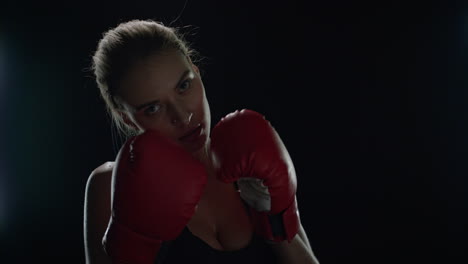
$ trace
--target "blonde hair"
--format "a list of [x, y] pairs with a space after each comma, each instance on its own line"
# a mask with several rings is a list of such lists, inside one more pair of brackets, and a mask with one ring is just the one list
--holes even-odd
[[138, 60], [142, 59], [152, 54], [164, 52], [170, 50], [177, 50], [181, 52], [194, 63], [199, 61], [199, 56], [197, 52], [189, 46], [188, 42], [184, 39], [184, 35], [179, 32], [179, 28], [165, 26], [163, 23], [151, 20], [132, 20], [127, 22], [121, 23], [116, 27], [107, 31], [103, 35], [92, 58], [92, 67], [101, 96], [105, 102], [107, 111], [116, 127], [119, 133], [122, 132], [127, 137], [135, 135], [139, 133], [136, 129], [126, 124], [116, 110], [122, 109], [122, 106], [116, 98], [116, 93], [119, 82], [128, 69]]

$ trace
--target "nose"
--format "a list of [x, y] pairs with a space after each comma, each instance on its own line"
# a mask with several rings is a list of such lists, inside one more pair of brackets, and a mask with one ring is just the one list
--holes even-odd
[[189, 125], [193, 116], [193, 113], [189, 111], [185, 110], [180, 107], [173, 106], [172, 109], [170, 116], [169, 116], [171, 124], [172, 124], [177, 126], [178, 125], [184, 126]]

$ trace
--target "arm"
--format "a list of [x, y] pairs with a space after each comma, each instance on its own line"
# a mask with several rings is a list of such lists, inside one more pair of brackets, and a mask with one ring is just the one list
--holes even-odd
[[83, 223], [85, 256], [86, 264], [111, 264], [111, 261], [104, 251], [102, 244], [102, 239], [108, 224], [110, 215], [110, 194], [112, 170], [111, 165], [113, 163], [105, 163], [92, 172], [88, 179], [85, 192], [84, 209], [84, 221]]
[[311, 248], [307, 237], [302, 224], [300, 224], [299, 231], [297, 235], [293, 239], [290, 244], [286, 241], [273, 243], [269, 242], [270, 245], [277, 255], [280, 264], [289, 264], [293, 263], [302, 264], [319, 264], [319, 263], [313, 252]]

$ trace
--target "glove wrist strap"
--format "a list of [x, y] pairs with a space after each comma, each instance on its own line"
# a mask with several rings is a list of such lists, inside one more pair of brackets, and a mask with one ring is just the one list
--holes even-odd
[[290, 243], [298, 232], [299, 228], [299, 218], [296, 197], [292, 202], [289, 207], [278, 214], [270, 214], [267, 212], [259, 212], [252, 208], [250, 210], [254, 224], [255, 228], [257, 234], [262, 237], [273, 242], [281, 242], [286, 240]]

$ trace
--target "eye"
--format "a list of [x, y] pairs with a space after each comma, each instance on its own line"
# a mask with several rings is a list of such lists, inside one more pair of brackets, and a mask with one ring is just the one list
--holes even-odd
[[192, 80], [190, 79], [188, 79], [183, 82], [182, 83], [179, 87], [179, 91], [183, 92], [191, 87], [191, 82]]
[[147, 115], [151, 115], [157, 112], [160, 108], [161, 107], [157, 104], [153, 104], [155, 105], [152, 105], [146, 108], [144, 112]]

